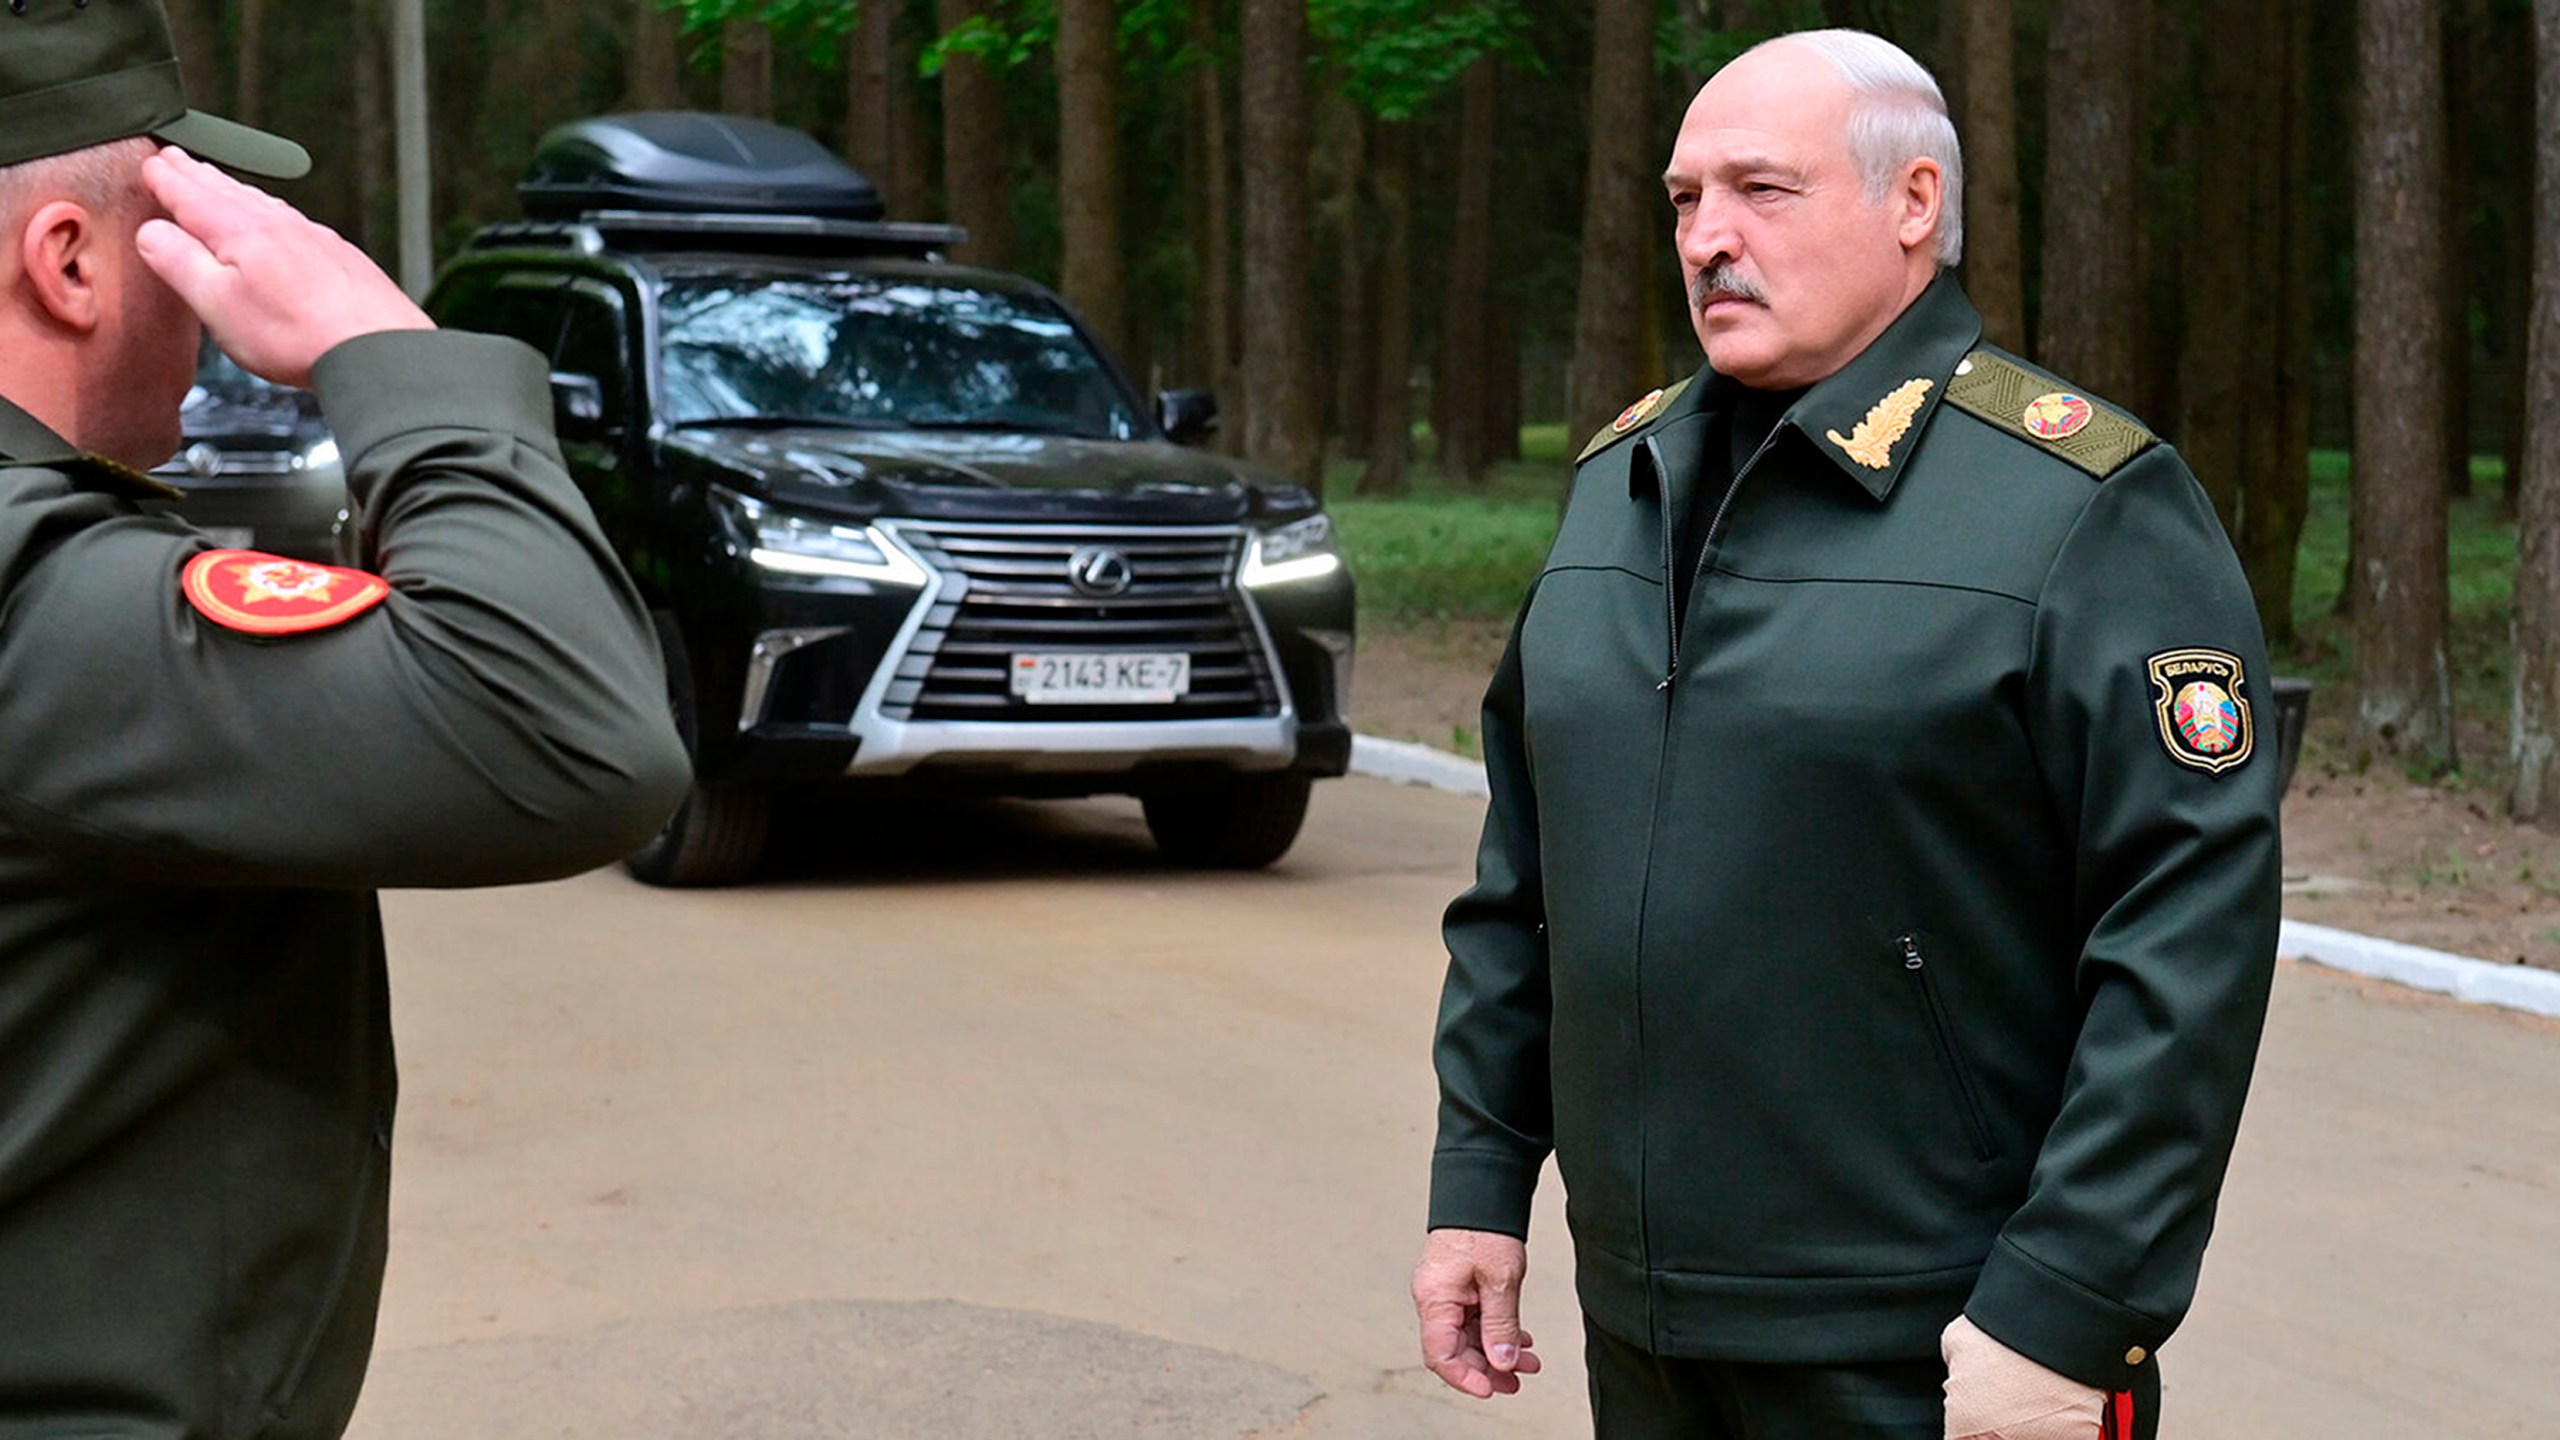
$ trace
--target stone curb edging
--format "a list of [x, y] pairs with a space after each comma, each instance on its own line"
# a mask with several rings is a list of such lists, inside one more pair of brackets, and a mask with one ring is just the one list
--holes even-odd
[[2465, 1001], [2560, 1018], [2560, 973], [2517, 965], [2506, 965], [2287, 919], [2282, 922], [2278, 953], [2334, 968]]
[[1491, 795], [1483, 763], [1421, 744], [1355, 734], [1352, 745], [1351, 772], [1394, 782], [1485, 798]]
[[[2281, 923], [2279, 954], [2461, 1000], [2560, 1018], [2560, 972], [2505, 965], [2288, 919]], [[1491, 793], [1482, 763], [1434, 747], [1359, 734], [1353, 739], [1351, 771], [1365, 776], [1483, 798]]]

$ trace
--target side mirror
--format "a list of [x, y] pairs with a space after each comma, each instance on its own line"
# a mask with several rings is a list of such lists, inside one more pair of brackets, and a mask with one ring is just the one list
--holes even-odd
[[1215, 393], [1205, 390], [1181, 389], [1162, 392], [1157, 396], [1157, 413], [1160, 427], [1170, 440], [1183, 444], [1198, 443], [1217, 433], [1220, 424]]
[[603, 432], [604, 398], [600, 380], [587, 375], [552, 372], [550, 379], [556, 429], [563, 439], [593, 439]]

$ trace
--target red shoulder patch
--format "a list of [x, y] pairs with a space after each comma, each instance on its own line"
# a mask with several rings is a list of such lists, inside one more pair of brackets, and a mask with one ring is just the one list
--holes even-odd
[[388, 582], [378, 576], [352, 569], [316, 565], [269, 554], [238, 550], [216, 550], [195, 555], [183, 568], [180, 582], [186, 599], [200, 614], [229, 629], [255, 635], [282, 636], [333, 627], [352, 619], [381, 602], [391, 592]]

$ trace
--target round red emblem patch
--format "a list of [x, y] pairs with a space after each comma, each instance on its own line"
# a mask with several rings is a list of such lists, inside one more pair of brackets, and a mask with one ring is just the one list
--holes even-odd
[[311, 564], [274, 555], [240, 550], [216, 550], [195, 555], [182, 569], [181, 586], [187, 601], [202, 615], [226, 628], [255, 635], [288, 635], [337, 626], [373, 607], [389, 595], [391, 587], [381, 577], [357, 570]]
[[1660, 399], [1664, 392], [1658, 388], [1625, 409], [1613, 423], [1613, 432], [1622, 433], [1641, 421]]
[[2030, 401], [2022, 416], [2022, 424], [2035, 436], [2051, 441], [2066, 439], [2084, 429], [2094, 418], [2094, 406], [2084, 398], [2065, 392], [2050, 392]]

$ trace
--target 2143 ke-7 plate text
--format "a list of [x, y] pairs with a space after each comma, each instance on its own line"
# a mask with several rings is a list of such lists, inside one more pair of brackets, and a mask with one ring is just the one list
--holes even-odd
[[1010, 692], [1030, 704], [1116, 704], [1171, 703], [1188, 692], [1190, 657], [1187, 653], [1017, 653], [1011, 658]]

